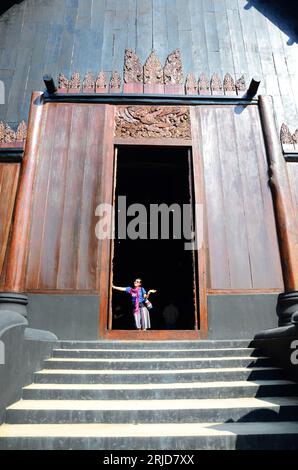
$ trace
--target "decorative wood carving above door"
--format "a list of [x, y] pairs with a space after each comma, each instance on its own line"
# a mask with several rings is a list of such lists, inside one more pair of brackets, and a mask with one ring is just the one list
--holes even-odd
[[116, 137], [145, 138], [168, 138], [191, 139], [190, 113], [188, 107], [182, 106], [164, 106], [160, 107], [150, 106], [118, 106], [115, 121], [115, 133]]

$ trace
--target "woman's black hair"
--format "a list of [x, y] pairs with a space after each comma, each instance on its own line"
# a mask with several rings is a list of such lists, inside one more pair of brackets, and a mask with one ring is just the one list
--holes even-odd
[[137, 277], [134, 279], [134, 283], [136, 280], [140, 280], [142, 284], [142, 278], [138, 277]]

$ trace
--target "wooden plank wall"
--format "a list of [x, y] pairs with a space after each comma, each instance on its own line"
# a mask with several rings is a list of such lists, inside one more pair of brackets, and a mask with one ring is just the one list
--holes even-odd
[[[289, 179], [293, 202], [296, 209], [296, 216], [298, 219], [298, 162], [286, 162], [288, 174]], [[298, 159], [298, 155], [297, 153], [297, 157]]]
[[0, 289], [4, 281], [5, 271], [4, 262], [7, 248], [13, 213], [19, 177], [20, 168], [20, 164], [16, 163], [0, 163]]
[[106, 123], [112, 119], [113, 107], [103, 105], [47, 104], [46, 115], [40, 140], [41, 144], [39, 162], [34, 190], [32, 219], [28, 250], [28, 260], [26, 280], [26, 289], [29, 291], [99, 293], [100, 259], [100, 245], [95, 234], [95, 228], [98, 218], [94, 215], [98, 203], [103, 202], [102, 183], [104, 159], [113, 159], [113, 137]]
[[[0, 106], [0, 119], [12, 124], [28, 118], [31, 91], [43, 89], [42, 75], [46, 72], [56, 77], [61, 71], [68, 77], [76, 70], [83, 76], [89, 69], [96, 76], [101, 68], [108, 74], [114, 70], [122, 73], [125, 47], [136, 51], [143, 64], [153, 47], [163, 63], [170, 52], [177, 48], [181, 49], [185, 74], [193, 71], [197, 78], [203, 71], [210, 77], [215, 71], [222, 76], [228, 72], [235, 78], [244, 74], [248, 83], [254, 74], [258, 74], [262, 81], [260, 92], [273, 95], [278, 124], [286, 122], [290, 125], [296, 125], [298, 118], [298, 101], [297, 86], [298, 78], [297, 43], [289, 22], [276, 17], [274, 4], [283, 2], [269, 2], [237, 0], [41, 0], [24, 0], [0, 16], [0, 80], [4, 81], [6, 89], [6, 104]], [[292, 16], [290, 7], [287, 16]]]
[[208, 288], [219, 290], [232, 289], [283, 289], [283, 283], [271, 193], [268, 182], [266, 157], [257, 106], [239, 107], [228, 106], [222, 107], [208, 107], [200, 106], [195, 109], [197, 117], [196, 122], [200, 129], [201, 140], [200, 151], [203, 159], [207, 213], [209, 252], [209, 265]]

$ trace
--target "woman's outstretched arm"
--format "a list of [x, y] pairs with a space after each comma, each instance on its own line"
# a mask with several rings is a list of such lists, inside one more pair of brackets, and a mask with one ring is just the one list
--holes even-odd
[[113, 285], [112, 284], [112, 288], [119, 291], [124, 291], [125, 293], [126, 289], [125, 287], [117, 287]]
[[147, 298], [148, 299], [151, 293], [156, 293], [157, 291], [153, 289], [152, 289], [150, 290], [149, 290], [147, 294], [144, 294], [144, 298]]

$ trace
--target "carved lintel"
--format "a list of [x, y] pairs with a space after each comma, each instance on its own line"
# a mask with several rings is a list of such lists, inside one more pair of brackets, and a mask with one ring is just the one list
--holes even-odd
[[115, 133], [116, 137], [143, 138], [168, 138], [191, 139], [190, 113], [188, 107], [184, 106], [163, 106], [159, 107], [153, 106], [118, 106], [115, 121]]
[[281, 143], [284, 145], [289, 145], [294, 143], [293, 137], [288, 127], [284, 122], [281, 127], [280, 136]]
[[241, 94], [246, 91], [246, 84], [244, 75], [242, 75], [237, 81], [236, 79], [235, 87], [236, 85], [236, 90], [238, 94]]
[[221, 79], [217, 73], [214, 73], [211, 79], [211, 85], [210, 83], [212, 94], [215, 95], [219, 95], [223, 94], [223, 89]]
[[3, 143], [6, 144], [6, 143], [10, 144], [16, 142], [16, 133], [8, 124], [1, 121], [0, 124], [0, 143], [3, 144]]
[[167, 58], [166, 63], [164, 69], [164, 83], [167, 85], [183, 85], [184, 81], [183, 68], [180, 49], [176, 49], [175, 51], [170, 54]]
[[187, 76], [186, 80], [185, 89], [187, 95], [194, 95], [198, 93], [198, 83], [193, 73], [189, 73]]
[[224, 75], [223, 87], [225, 94], [230, 95], [236, 94], [236, 88], [234, 80], [232, 76], [228, 73], [226, 73], [225, 77]]
[[18, 125], [18, 127], [16, 133], [16, 141], [19, 142], [23, 142], [26, 140], [27, 134], [27, 126], [24, 120]]
[[95, 89], [96, 93], [105, 93], [107, 90], [107, 79], [105, 73], [102, 71], [100, 71], [97, 77], [95, 85]]
[[210, 93], [210, 83], [207, 77], [204, 73], [202, 73], [199, 78], [198, 85], [199, 94], [204, 95], [209, 95]]
[[87, 72], [84, 78], [83, 83], [83, 92], [87, 93], [91, 93], [94, 92], [95, 86], [95, 81], [92, 72]]
[[163, 69], [158, 57], [157, 56], [155, 51], [153, 50], [147, 59], [145, 64], [144, 67], [144, 83], [147, 84], [154, 85], [159, 84], [163, 84]]
[[69, 87], [69, 81], [66, 76], [62, 73], [60, 73], [58, 79], [58, 91], [63, 92], [67, 92], [67, 91]]
[[3, 143], [4, 142], [5, 132], [5, 125], [3, 121], [0, 121], [0, 143]]
[[136, 54], [132, 49], [126, 49], [125, 51], [124, 66], [124, 83], [143, 83], [143, 68], [142, 66], [139, 58]]
[[109, 86], [110, 88], [110, 92], [113, 93], [120, 93], [121, 85], [121, 78], [118, 72], [116, 71], [115, 70], [112, 74]]
[[72, 93], [79, 93], [81, 86], [81, 82], [80, 75], [78, 72], [74, 72], [69, 82], [69, 92]]

